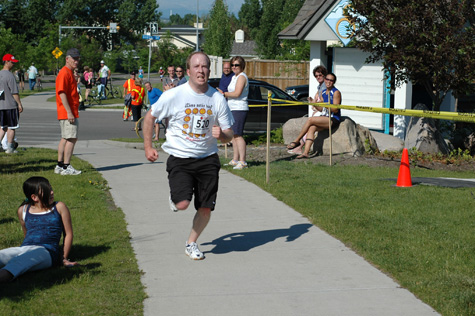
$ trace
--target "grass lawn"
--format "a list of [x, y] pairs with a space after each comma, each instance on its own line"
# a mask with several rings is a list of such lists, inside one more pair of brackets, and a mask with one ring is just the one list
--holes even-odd
[[70, 258], [81, 263], [80, 267], [68, 268], [63, 267], [28, 273], [8, 284], [3, 284], [0, 288], [0, 315], [143, 315], [143, 301], [146, 295], [140, 280], [141, 275], [130, 242], [130, 237], [127, 230], [123, 212], [116, 208], [109, 194], [107, 183], [91, 165], [74, 157], [72, 162], [78, 169], [87, 171], [83, 175], [67, 177], [53, 174], [53, 169], [56, 164], [56, 151], [45, 149], [35, 149], [29, 148], [15, 155], [0, 154], [0, 194], [2, 198], [0, 204], [0, 248], [20, 245], [24, 237], [15, 211], [23, 200], [22, 183], [29, 177], [35, 175], [47, 177], [53, 186], [56, 200], [63, 201], [71, 211], [74, 233], [74, 242]]
[[[475, 188], [449, 188], [419, 185], [408, 188], [395, 187], [395, 180], [386, 180], [398, 177], [398, 169], [392, 168], [357, 166], [333, 166], [282, 161], [271, 164], [269, 185], [265, 183], [265, 164], [238, 171], [225, 167], [230, 171], [259, 186], [307, 217], [316, 225], [340, 240], [387, 274], [443, 315], [475, 315]], [[411, 168], [412, 177], [437, 177], [474, 178], [473, 172], [460, 173]]]

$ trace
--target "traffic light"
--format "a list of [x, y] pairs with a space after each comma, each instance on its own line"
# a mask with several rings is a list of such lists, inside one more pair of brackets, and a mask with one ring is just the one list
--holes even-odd
[[110, 33], [117, 33], [117, 31], [121, 28], [116, 24], [118, 23], [110, 23], [109, 26], [106, 27], [108, 28]]

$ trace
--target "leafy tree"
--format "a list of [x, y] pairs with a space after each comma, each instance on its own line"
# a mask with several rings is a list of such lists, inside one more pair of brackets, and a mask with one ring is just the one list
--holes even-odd
[[458, 93], [464, 93], [474, 88], [471, 82], [475, 76], [475, 32], [473, 25], [475, 18], [475, 13], [472, 0], [382, 0], [378, 1], [368, 0], [353, 0], [347, 10], [350, 21], [358, 26], [354, 36], [357, 47], [371, 54], [367, 61], [372, 62], [382, 60], [384, 68], [390, 72], [397, 85], [410, 80], [414, 83], [423, 85], [433, 101], [433, 109], [438, 111], [442, 102], [448, 91], [452, 90]]
[[[281, 46], [281, 59], [286, 60], [308, 60], [310, 56], [310, 42], [303, 40], [283, 40]], [[287, 0], [282, 11], [282, 14], [280, 18], [280, 29], [282, 30], [294, 22], [296, 16], [306, 0], [297, 0], [291, 1]]]
[[230, 27], [230, 20], [227, 7], [223, 0], [215, 0], [212, 8], [210, 12], [210, 16], [207, 28], [204, 34], [206, 40], [203, 46], [205, 52], [210, 55], [228, 57], [231, 51], [233, 38]]
[[259, 31], [260, 22], [262, 15], [262, 8], [259, 0], [246, 0], [242, 5], [238, 14], [242, 27], [245, 32], [251, 39], [255, 39]]

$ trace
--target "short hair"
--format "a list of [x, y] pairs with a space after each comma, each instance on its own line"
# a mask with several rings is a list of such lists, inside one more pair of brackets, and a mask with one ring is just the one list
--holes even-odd
[[211, 63], [210, 59], [206, 53], [200, 51], [196, 52], [196, 51], [189, 55], [186, 61], [186, 65], [187, 69], [190, 69], [191, 67], [191, 58], [195, 55], [199, 54], [203, 54], [206, 58], [208, 67], [210, 67]]
[[328, 72], [325, 66], [321, 65], [314, 67], [313, 72], [314, 77], [315, 75], [315, 73], [318, 72], [322, 73], [325, 77], [328, 73]]
[[150, 81], [146, 81], [145, 83], [144, 81], [144, 85], [149, 84], [152, 86], [151, 82]]
[[238, 61], [240, 65], [241, 70], [244, 71], [245, 67], [245, 63], [246, 65], [244, 58], [243, 58], [240, 56], [235, 56], [233, 57], [232, 57], [230, 61], [231, 64], [231, 66], [234, 61]]

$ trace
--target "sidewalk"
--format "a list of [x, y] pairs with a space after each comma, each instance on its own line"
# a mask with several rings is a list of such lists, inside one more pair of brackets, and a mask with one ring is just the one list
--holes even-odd
[[167, 156], [161, 151], [159, 161], [151, 164], [145, 159], [143, 150], [132, 149], [133, 145], [108, 141], [78, 141], [74, 155], [91, 163], [108, 181], [114, 201], [124, 212], [140, 269], [144, 272], [142, 279], [148, 296], [144, 303], [146, 316], [165, 315], [286, 315], [350, 315], [354, 316], [437, 315], [434, 310], [347, 248], [340, 242], [314, 226], [297, 212], [254, 185], [225, 171], [221, 171], [217, 205], [210, 222], [198, 242], [206, 257], [204, 261], [192, 261], [184, 254], [184, 247], [195, 211], [192, 207], [183, 212], [173, 213], [168, 206], [168, 185], [165, 164]]

